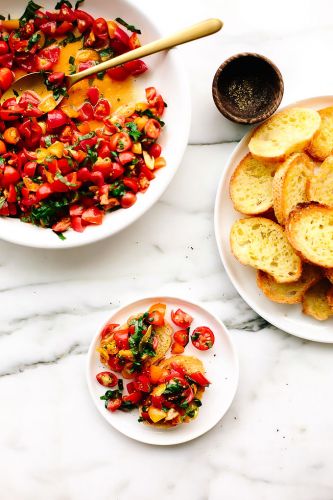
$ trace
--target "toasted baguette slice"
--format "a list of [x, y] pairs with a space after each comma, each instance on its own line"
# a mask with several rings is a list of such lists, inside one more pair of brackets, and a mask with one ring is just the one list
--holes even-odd
[[288, 155], [294, 152], [301, 151], [310, 143], [314, 135], [320, 127], [321, 119], [319, 113], [314, 110], [306, 108], [290, 108], [274, 115], [255, 130], [249, 143], [249, 150], [255, 158], [265, 161], [282, 161], [286, 159]]
[[290, 244], [281, 226], [271, 220], [261, 217], [254, 217], [236, 221], [231, 230], [230, 240], [232, 252], [241, 263], [251, 266], [266, 272], [273, 276], [276, 281], [280, 283], [286, 283], [298, 280], [301, 274], [302, 267], [300, 259]]
[[303, 313], [313, 317], [318, 320], [322, 321], [328, 319], [332, 314], [333, 316], [333, 311], [330, 307], [328, 302], [327, 295], [332, 285], [326, 280], [322, 280], [306, 291], [303, 300]]
[[322, 161], [327, 157], [333, 153], [333, 107], [328, 107], [318, 111], [321, 118], [321, 124], [319, 129], [314, 136], [310, 144], [307, 149], [307, 151], [314, 159]]
[[255, 159], [250, 153], [244, 157], [235, 170], [230, 181], [230, 195], [235, 209], [244, 214], [252, 215], [261, 214], [269, 210], [273, 206], [272, 185], [273, 178], [276, 167], [274, 164], [267, 164]]
[[314, 164], [306, 154], [302, 153], [295, 153], [288, 157], [288, 158], [276, 172], [273, 181], [273, 195], [274, 211], [277, 219], [280, 224], [284, 225], [287, 218], [292, 209], [300, 203], [308, 202], [307, 193], [307, 186], [309, 177], [313, 174]]
[[325, 269], [324, 272], [325, 277], [333, 284], [333, 268], [329, 269]]
[[275, 302], [290, 304], [300, 303], [306, 291], [321, 279], [322, 275], [320, 268], [306, 264], [304, 263], [301, 277], [298, 281], [291, 283], [277, 283], [271, 275], [259, 270], [257, 273], [257, 282], [258, 286], [269, 299]]
[[315, 169], [315, 174], [310, 178], [307, 189], [307, 195], [309, 201], [316, 201], [325, 205], [333, 207], [333, 156], [329, 156], [321, 165]]
[[329, 268], [333, 268], [333, 209], [317, 203], [312, 202], [306, 204], [300, 205], [290, 213], [289, 217], [286, 224], [286, 234], [291, 244], [305, 260], [322, 267]]

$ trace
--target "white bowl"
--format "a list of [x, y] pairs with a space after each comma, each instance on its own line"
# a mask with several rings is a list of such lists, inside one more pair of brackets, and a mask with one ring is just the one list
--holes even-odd
[[[328, 343], [333, 343], [333, 318], [321, 322], [303, 314], [301, 308], [301, 304], [292, 305], [275, 303], [268, 299], [256, 285], [256, 270], [248, 266], [242, 265], [233, 255], [230, 248], [230, 230], [235, 221], [243, 217], [240, 213], [235, 211], [229, 194], [229, 184], [232, 173], [242, 158], [249, 152], [248, 145], [252, 132], [251, 130], [238, 144], [228, 161], [221, 178], [217, 193], [215, 207], [215, 233], [220, 256], [227, 273], [230, 279], [238, 292], [254, 311], [276, 327], [298, 337], [309, 340]], [[333, 105], [333, 96], [320, 96], [306, 99], [292, 104], [286, 107], [292, 107], [296, 106], [313, 108], [318, 110]]]
[[[62, 241], [49, 229], [45, 229], [22, 222], [18, 219], [0, 217], [0, 238], [13, 243], [31, 247], [55, 249], [62, 249], [84, 245], [101, 240], [120, 231], [134, 222], [150, 208], [161, 196], [174, 176], [181, 162], [188, 140], [191, 114], [189, 88], [186, 75], [181, 64], [178, 60], [175, 48], [171, 51], [158, 54], [146, 58], [149, 70], [137, 79], [138, 97], [145, 98], [144, 89], [149, 86], [155, 86], [168, 104], [163, 119], [166, 123], [162, 133], [160, 142], [163, 148], [163, 155], [166, 159], [168, 165], [159, 171], [146, 193], [139, 194], [137, 202], [132, 207], [107, 214], [101, 226], [89, 226], [82, 234], [71, 230], [66, 233], [66, 240]], [[150, 19], [145, 16], [140, 10], [123, 0], [113, 0], [109, 2], [102, 0], [85, 0], [83, 9], [90, 13], [95, 17], [103, 17], [109, 20], [119, 16], [142, 30], [141, 40], [143, 44], [154, 40], [161, 36]], [[26, 0], [14, 0], [10, 5], [10, 13], [12, 18], [22, 14], [26, 5]], [[47, 0], [42, 4], [45, 8], [50, 10], [54, 9], [54, 1]]]
[[111, 412], [105, 409], [104, 402], [99, 399], [107, 390], [96, 381], [96, 374], [106, 369], [100, 362], [96, 349], [100, 339], [100, 334], [104, 325], [100, 326], [92, 341], [88, 352], [87, 365], [87, 378], [89, 390], [95, 406], [108, 423], [120, 432], [131, 438], [145, 443], [159, 445], [173, 445], [189, 441], [205, 433], [215, 426], [227, 411], [233, 400], [238, 384], [238, 358], [230, 335], [221, 321], [215, 316], [200, 305], [183, 299], [171, 297], [156, 297], [141, 299], [124, 306], [115, 311], [109, 319], [110, 323], [124, 324], [130, 316], [146, 310], [154, 303], [162, 302], [167, 305], [166, 320], [172, 324], [170, 314], [171, 310], [180, 307], [193, 316], [194, 320], [191, 326], [191, 331], [198, 326], [209, 326], [215, 334], [215, 342], [213, 347], [206, 351], [200, 351], [195, 348], [190, 341], [183, 354], [197, 357], [204, 363], [207, 377], [211, 383], [203, 395], [202, 404], [197, 418], [188, 424], [183, 424], [170, 429], [160, 429], [138, 422], [139, 414], [137, 410], [126, 413], [121, 411]]

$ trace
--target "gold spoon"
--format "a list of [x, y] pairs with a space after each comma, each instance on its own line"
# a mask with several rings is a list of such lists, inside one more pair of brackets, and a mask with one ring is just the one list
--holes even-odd
[[[210, 35], [216, 33], [222, 28], [223, 24], [219, 19], [208, 19], [185, 29], [170, 36], [165, 37], [145, 45], [75, 74], [66, 76], [64, 82], [64, 86], [68, 89], [83, 79], [97, 73], [152, 54]], [[2, 96], [0, 100], [1, 105], [8, 98], [16, 97], [19, 99], [22, 93], [28, 90], [33, 90], [37, 93], [41, 100], [51, 93], [44, 82], [49, 73], [34, 72], [19, 78]], [[57, 101], [54, 101], [54, 106], [49, 111], [55, 108], [62, 100], [64, 96], [60, 96]]]

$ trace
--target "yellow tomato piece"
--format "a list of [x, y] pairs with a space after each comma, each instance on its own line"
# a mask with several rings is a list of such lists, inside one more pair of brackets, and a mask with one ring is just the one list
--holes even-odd
[[166, 166], [166, 161], [164, 157], [159, 157], [155, 159], [155, 170], [162, 168]]
[[35, 192], [39, 189], [40, 185], [36, 183], [34, 183], [31, 179], [27, 177], [23, 177], [23, 181], [26, 187], [29, 191]]
[[11, 31], [16, 30], [20, 28], [20, 24], [19, 19], [11, 19], [13, 20], [8, 20], [0, 21], [0, 29]]
[[148, 121], [148, 117], [147, 116], [143, 116], [141, 117], [137, 117], [134, 121], [135, 125], [136, 124], [139, 131], [143, 130], [143, 129], [147, 122]]
[[138, 102], [137, 104], [136, 102], [135, 109], [136, 111], [141, 112], [145, 111], [148, 108], [148, 104], [144, 102]]
[[68, 104], [61, 107], [62, 111], [70, 118], [77, 118], [79, 115], [79, 113], [75, 106]]
[[56, 107], [56, 101], [53, 96], [52, 94], [48, 94], [41, 102], [38, 106], [39, 110], [40, 110], [45, 113], [46, 113], [52, 110]]
[[75, 64], [82, 63], [80, 62], [95, 61], [99, 61], [100, 59], [98, 52], [92, 49], [83, 49], [78, 51], [76, 56], [75, 59]]
[[48, 154], [48, 149], [46, 148], [38, 148], [36, 152], [37, 158], [37, 162], [38, 164], [42, 164], [47, 156]]
[[148, 414], [151, 420], [155, 423], [156, 423], [165, 418], [167, 414], [164, 411], [153, 406], [150, 406], [148, 410]]
[[134, 143], [132, 147], [132, 152], [135, 154], [141, 154], [142, 152], [142, 148], [141, 143]]
[[166, 388], [166, 384], [164, 383], [162, 384], [160, 384], [153, 389], [152, 394], [152, 395], [157, 396], [161, 396], [165, 390]]
[[128, 360], [129, 361], [133, 361], [134, 357], [132, 351], [130, 350], [121, 350], [118, 352], [118, 356], [122, 359]]
[[166, 304], [161, 303], [158, 303], [151, 305], [148, 311], [151, 312], [157, 311], [161, 313], [164, 317], [166, 310]]
[[135, 106], [132, 104], [124, 104], [116, 109], [115, 112], [117, 115], [122, 116], [126, 118], [130, 117], [135, 111]]
[[146, 165], [150, 170], [154, 170], [155, 162], [155, 161], [154, 157], [148, 154], [147, 151], [143, 151], [143, 157]]
[[150, 368], [150, 378], [152, 383], [155, 384], [159, 381], [163, 374], [163, 369], [160, 367], [156, 365], [151, 365]]
[[54, 143], [49, 147], [48, 148], [48, 155], [55, 156], [60, 159], [61, 158], [63, 157], [64, 149], [64, 145], [61, 141], [57, 141]]

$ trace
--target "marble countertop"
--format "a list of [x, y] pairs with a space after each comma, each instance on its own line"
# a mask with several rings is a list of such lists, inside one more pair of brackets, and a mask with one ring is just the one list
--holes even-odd
[[[285, 81], [284, 103], [311, 96], [332, 93], [333, 6], [330, 0], [280, 0], [279, 5], [257, 0], [250, 1], [191, 0], [160, 2], [145, 0], [140, 3], [164, 33], [207, 17], [220, 17], [226, 23], [223, 31], [213, 37], [178, 49], [190, 78], [193, 104], [193, 114], [190, 142], [180, 169], [166, 192], [154, 208], [131, 227], [112, 238], [85, 248], [63, 251], [32, 250], [0, 242], [0, 450], [0, 499], [7, 500], [150, 500], [156, 499], [213, 500], [333, 500], [332, 452], [333, 440], [332, 346], [306, 342], [277, 330], [259, 317], [240, 298], [228, 280], [218, 256], [213, 229], [213, 207], [218, 181], [227, 158], [246, 129], [228, 123], [215, 109], [211, 96], [211, 82], [217, 66], [230, 55], [243, 51], [259, 52], [269, 57], [279, 66]], [[203, 303], [223, 320], [232, 334], [240, 358], [240, 385], [231, 409], [214, 429], [200, 438], [184, 445], [161, 448], [141, 444], [126, 438], [110, 427], [98, 414], [87, 391], [84, 371], [88, 346], [98, 324], [104, 321], [113, 309], [137, 296], [151, 294], [181, 295]]]

